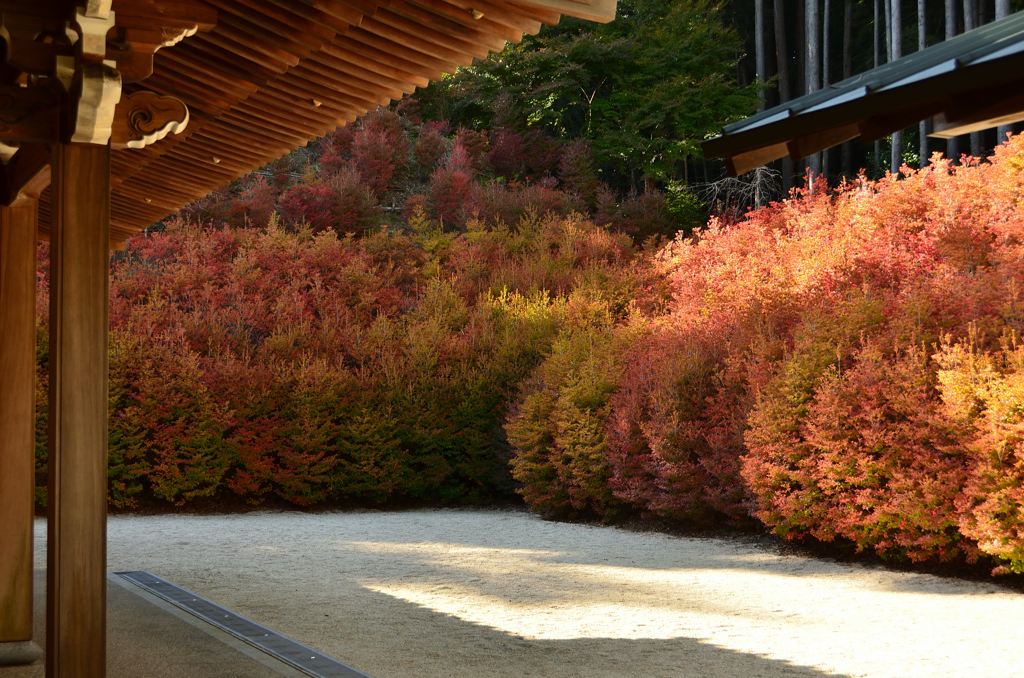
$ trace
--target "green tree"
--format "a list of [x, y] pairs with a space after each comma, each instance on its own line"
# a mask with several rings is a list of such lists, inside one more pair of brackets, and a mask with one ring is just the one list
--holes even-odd
[[532, 36], [427, 88], [421, 99], [426, 117], [450, 120], [453, 124], [477, 128], [500, 127], [539, 128], [565, 139], [586, 138], [591, 142], [607, 182], [634, 185], [638, 179], [665, 181], [682, 174], [681, 161], [690, 156], [700, 157], [698, 142], [727, 123], [749, 115], [758, 108], [757, 86], [741, 87], [735, 82], [736, 65], [742, 54], [742, 39], [723, 19], [722, 4], [716, 0], [620, 0], [618, 18], [606, 25], [567, 19]]

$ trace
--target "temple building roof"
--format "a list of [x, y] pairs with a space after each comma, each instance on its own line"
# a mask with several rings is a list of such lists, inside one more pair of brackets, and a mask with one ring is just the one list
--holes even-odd
[[701, 143], [706, 157], [723, 157], [730, 175], [736, 176], [789, 154], [796, 161], [859, 136], [868, 143], [931, 117], [933, 124], [930, 136], [945, 138], [1024, 120], [1024, 12], [986, 25], [724, 127], [722, 134]]

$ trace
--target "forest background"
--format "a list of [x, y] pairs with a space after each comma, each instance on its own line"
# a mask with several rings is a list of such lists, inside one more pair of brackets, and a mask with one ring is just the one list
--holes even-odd
[[[488, 502], [518, 494], [536, 511], [563, 518], [656, 518], [693, 525], [763, 526], [787, 537], [830, 541], [904, 562], [975, 562], [999, 572], [1024, 572], [1024, 349], [1019, 345], [1024, 141], [998, 147], [989, 161], [937, 162], [887, 175], [884, 149], [847, 147], [841, 167], [862, 159], [866, 174], [782, 196], [787, 167], [730, 180], [699, 152], [699, 140], [779, 96], [784, 80], [806, 80], [815, 51], [798, 39], [815, 2], [774, 4], [792, 51], [782, 51], [777, 75], [757, 66], [767, 52], [764, 4], [620, 0], [620, 18], [605, 27], [569, 20], [323, 138], [154, 225], [112, 258], [110, 377], [109, 504], [115, 509], [173, 510], [286, 502], [297, 506]], [[48, 249], [39, 247], [37, 498], [45, 506]], [[814, 63], [871, 65], [863, 46], [877, 24], [867, 24], [835, 54], [825, 48]], [[878, 4], [850, 2], [842, 24], [826, 9], [833, 32]], [[968, 1], [968, 18], [998, 7]]]

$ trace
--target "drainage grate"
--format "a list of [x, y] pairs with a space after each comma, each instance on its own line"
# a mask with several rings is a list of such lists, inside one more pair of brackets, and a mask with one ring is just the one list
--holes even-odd
[[139, 586], [213, 625], [317, 678], [371, 678], [365, 674], [317, 651], [237, 614], [145, 571], [129, 571], [115, 573]]

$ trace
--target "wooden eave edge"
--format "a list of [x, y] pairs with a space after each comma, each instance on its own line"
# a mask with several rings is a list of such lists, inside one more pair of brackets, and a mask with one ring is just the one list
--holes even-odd
[[514, 4], [526, 7], [532, 7], [555, 11], [566, 16], [602, 23], [609, 23], [616, 17], [617, 0], [515, 0]]
[[[537, 21], [554, 25], [562, 15], [603, 23], [614, 20], [618, 0], [492, 0], [480, 3], [485, 17], [487, 10], [497, 12], [504, 5], [509, 11], [524, 17], [524, 21]], [[185, 7], [199, 4], [194, 0], [190, 0], [178, 7], [173, 0], [105, 0], [114, 15], [123, 18], [116, 25], [126, 24], [128, 28], [143, 30], [151, 28], [146, 23], [154, 7], [163, 7], [166, 12], [156, 24], [184, 28], [195, 25], [200, 32], [212, 30], [217, 22], [218, 11], [210, 7], [209, 16], [205, 15], [194, 20], [184, 12]], [[168, 133], [179, 133], [188, 121], [188, 112], [143, 131], [147, 133], [137, 141], [124, 136], [126, 110], [129, 97], [126, 91], [121, 103], [118, 119], [112, 131], [112, 146], [123, 149], [157, 141]], [[128, 232], [142, 230], [133, 224], [131, 228], [119, 229], [116, 243], [113, 239], [111, 245], [116, 248], [122, 247]], [[201, 179], [197, 184], [197, 194], [206, 194], [208, 180]], [[473, 0], [454, 1], [455, 6], [472, 4]], [[40, 223], [40, 236], [46, 239], [45, 226]], [[391, 3], [385, 0], [377, 6], [387, 8]], [[148, 220], [151, 215], [141, 213], [137, 216]], [[139, 199], [121, 196], [128, 201]], [[195, 31], [194, 27], [191, 32], [178, 36], [190, 35]]]
[[[788, 155], [795, 161], [858, 136], [868, 143], [930, 117], [937, 130], [928, 136], [944, 138], [1024, 119], [1024, 99], [1019, 99], [1021, 76], [1024, 71], [1024, 41], [1021, 37], [1024, 13], [1020, 13], [909, 55], [826, 88], [725, 126], [719, 135], [703, 140], [700, 144], [705, 157], [722, 157], [732, 177]], [[996, 101], [992, 96], [976, 96], [985, 89], [1008, 85], [1010, 93]], [[928, 52], [932, 57], [913, 73], [900, 73], [900, 65], [925, 59]]]

